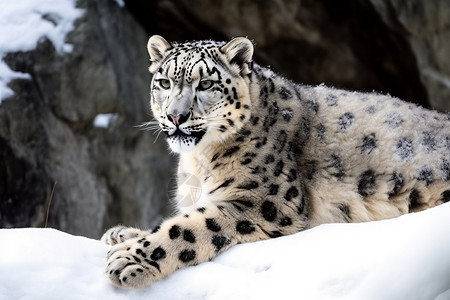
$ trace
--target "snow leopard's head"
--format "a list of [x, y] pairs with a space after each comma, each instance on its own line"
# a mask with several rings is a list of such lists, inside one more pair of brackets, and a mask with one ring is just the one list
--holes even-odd
[[170, 43], [160, 36], [152, 36], [148, 42], [148, 50], [151, 62], [149, 69], [153, 75], [151, 83], [151, 105], [154, 116], [158, 122], [160, 128], [166, 135], [171, 149], [175, 152], [180, 152], [192, 150], [201, 143], [213, 143], [222, 141], [237, 133], [250, 118], [251, 104], [249, 94], [249, 87], [253, 50], [253, 44], [246, 38], [236, 38], [227, 43], [210, 41], [189, 42], [180, 44]]

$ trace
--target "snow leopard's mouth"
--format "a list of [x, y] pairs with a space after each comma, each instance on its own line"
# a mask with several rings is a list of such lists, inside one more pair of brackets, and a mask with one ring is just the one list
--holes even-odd
[[175, 132], [171, 134], [168, 133], [170, 132], [165, 131], [165, 135], [166, 134], [168, 139], [173, 139], [173, 140], [177, 139], [183, 142], [193, 142], [198, 143], [202, 138], [205, 134], [205, 131], [194, 131], [189, 134], [184, 133], [184, 132], [177, 128]]

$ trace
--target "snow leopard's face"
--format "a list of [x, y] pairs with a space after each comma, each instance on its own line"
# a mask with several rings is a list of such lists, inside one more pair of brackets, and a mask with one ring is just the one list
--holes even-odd
[[151, 105], [155, 117], [166, 136], [171, 149], [175, 152], [180, 152], [192, 150], [201, 142], [208, 143], [220, 142], [237, 132], [250, 117], [249, 79], [251, 58], [253, 51], [252, 43], [244, 38], [237, 38], [226, 44], [212, 41], [180, 44], [171, 45], [160, 36], [152, 36], [149, 41], [148, 46], [151, 62], [150, 71], [153, 75], [151, 86]]

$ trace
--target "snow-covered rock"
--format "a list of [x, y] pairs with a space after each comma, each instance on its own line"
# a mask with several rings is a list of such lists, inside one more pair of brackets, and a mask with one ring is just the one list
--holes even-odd
[[56, 184], [49, 212], [48, 224], [69, 233], [95, 238], [100, 236], [105, 228], [120, 223], [151, 228], [159, 222], [163, 214], [169, 214], [167, 189], [176, 160], [169, 156], [164, 138], [156, 141], [156, 136], [135, 127], [150, 120], [148, 56], [146, 46], [148, 36], [128, 10], [112, 0], [0, 0], [0, 144], [1, 178], [5, 180], [0, 185], [0, 228], [44, 226], [46, 210], [52, 188]]
[[324, 225], [293, 235], [265, 241], [235, 246], [212, 261], [178, 271], [147, 289], [138, 291], [121, 290], [110, 285], [104, 273], [105, 257], [109, 247], [98, 241], [71, 235], [52, 229], [0, 229], [0, 299], [44, 300], [59, 299], [280, 299], [409, 299], [429, 299], [450, 300], [450, 203], [424, 212], [406, 215], [392, 220], [355, 224], [334, 224]]
[[0, 4], [0, 104], [3, 99], [12, 96], [13, 92], [7, 85], [11, 80], [19, 78], [27, 79], [31, 78], [29, 74], [13, 71], [3, 62], [3, 56], [9, 53], [23, 51], [29, 51], [35, 49], [39, 41], [44, 37], [50, 40], [57, 51], [61, 53], [72, 51], [72, 45], [65, 42], [66, 36], [74, 28], [73, 24], [74, 20], [81, 16], [83, 11], [75, 7], [76, 0], [61, 0], [57, 1], [41, 0], [15, 0], [13, 1], [2, 1]]
[[93, 124], [95, 127], [106, 128], [115, 121], [118, 117], [118, 115], [116, 114], [98, 114], [95, 118], [93, 122]]

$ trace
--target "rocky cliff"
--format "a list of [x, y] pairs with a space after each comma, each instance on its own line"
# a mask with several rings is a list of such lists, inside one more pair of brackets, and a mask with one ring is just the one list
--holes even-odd
[[[13, 70], [30, 73], [32, 80], [16, 80], [10, 84], [16, 95], [2, 102], [0, 110], [0, 227], [43, 226], [52, 188], [56, 184], [49, 212], [49, 226], [73, 233], [98, 238], [105, 228], [117, 223], [124, 223], [128, 225], [153, 226], [167, 210], [167, 183], [173, 174], [171, 170], [173, 158], [168, 155], [163, 141], [156, 141], [153, 133], [140, 130], [135, 127], [152, 118], [148, 105], [149, 84], [148, 57], [146, 50], [147, 35], [128, 12], [112, 1], [79, 1], [77, 5], [86, 11], [76, 22], [75, 30], [68, 35], [68, 41], [74, 45], [72, 53], [59, 55], [48, 40], [43, 40], [34, 51], [8, 54], [5, 59]], [[93, 122], [98, 114], [115, 113], [114, 121], [105, 127], [96, 127]]]
[[[307, 84], [325, 84], [348, 89], [388, 93], [427, 107], [450, 111], [450, 2], [435, 0], [346, 0], [228, 1], [206, 0], [128, 0], [124, 8], [110, 0], [82, 0], [77, 3], [86, 13], [76, 21], [75, 28], [68, 36], [68, 41], [74, 45], [73, 52], [63, 55], [59, 54], [48, 40], [43, 40], [34, 51], [7, 54], [5, 60], [12, 69], [31, 74], [31, 80], [15, 80], [9, 84], [16, 94], [0, 104], [0, 227], [40, 226], [44, 224], [52, 187], [56, 184], [49, 212], [49, 225], [73, 233], [97, 238], [107, 226], [119, 223], [149, 227], [167, 213], [167, 185], [174, 172], [175, 157], [168, 155], [163, 141], [155, 141], [153, 133], [140, 130], [134, 127], [152, 118], [148, 106], [149, 80], [146, 41], [151, 34], [161, 34], [169, 40], [212, 39], [224, 40], [234, 36], [249, 36], [256, 44], [256, 60], [295, 81]], [[95, 126], [94, 122], [99, 114], [115, 114], [110, 124], [103, 127]]]
[[443, 110], [450, 110], [450, 2], [439, 0], [345, 0], [341, 1], [325, 0], [248, 1], [230, 0], [225, 1], [205, 0], [128, 0], [127, 6], [151, 35], [157, 33], [171, 40], [203, 39], [208, 38], [223, 40], [235, 36], [247, 36], [255, 41], [256, 47], [256, 61], [269, 66], [295, 81], [307, 84], [325, 84], [349, 89], [387, 93], [418, 104]]

